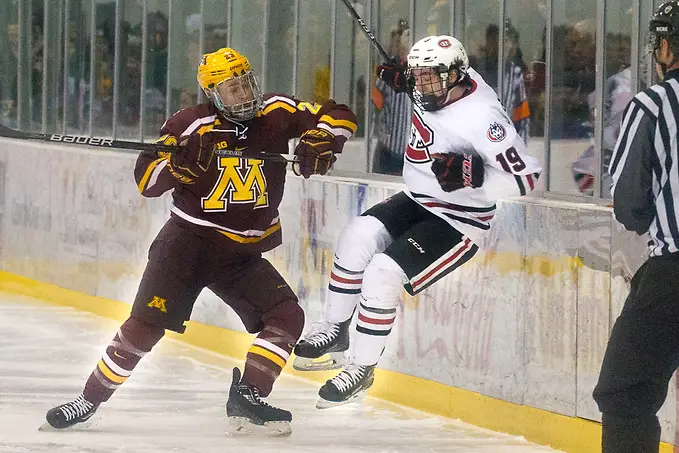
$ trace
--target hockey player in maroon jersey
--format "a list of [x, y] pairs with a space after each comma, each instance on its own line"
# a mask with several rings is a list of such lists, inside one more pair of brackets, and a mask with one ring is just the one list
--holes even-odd
[[[198, 295], [206, 286], [234, 309], [249, 333], [259, 333], [247, 353], [243, 375], [236, 367], [226, 407], [232, 432], [249, 433], [256, 424], [272, 435], [290, 434], [291, 412], [267, 405], [263, 398], [268, 396], [303, 328], [304, 314], [294, 293], [277, 271], [261, 254], [282, 244], [278, 207], [282, 198], [286, 172], [286, 163], [258, 160], [256, 153], [288, 153], [288, 139], [301, 137], [295, 151], [299, 158], [294, 170], [305, 177], [327, 173], [347, 139], [357, 130], [355, 115], [346, 107], [330, 100], [321, 105], [297, 100], [289, 96], [272, 94], [262, 96], [248, 59], [232, 49], [225, 48], [203, 56], [198, 71], [198, 81], [210, 102], [179, 111], [163, 124], [158, 142], [177, 146], [177, 152], [161, 155], [145, 150], [138, 157], [134, 176], [141, 194], [146, 197], [157, 197], [173, 189], [171, 216], [150, 247], [147, 264], [129, 317], [122, 325], [88, 379], [82, 394], [72, 401], [49, 410], [46, 416], [49, 428], [62, 429], [87, 420], [130, 375], [140, 360], [163, 336], [166, 329], [182, 333]], [[229, 150], [238, 150], [253, 158], [229, 158]]]

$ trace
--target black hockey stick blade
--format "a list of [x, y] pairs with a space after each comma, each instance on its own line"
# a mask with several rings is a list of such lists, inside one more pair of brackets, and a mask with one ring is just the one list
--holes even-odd
[[[139, 151], [152, 151], [158, 153], [173, 153], [177, 151], [177, 147], [169, 146], [160, 144], [135, 142], [98, 137], [76, 135], [56, 134], [46, 134], [20, 131], [0, 125], [0, 137], [25, 140], [33, 140], [46, 142], [59, 143], [110, 149], [123, 149]], [[297, 162], [297, 156], [291, 157], [282, 154], [268, 153], [247, 154], [239, 150], [220, 150], [219, 154], [226, 157], [245, 158], [282, 162]]]

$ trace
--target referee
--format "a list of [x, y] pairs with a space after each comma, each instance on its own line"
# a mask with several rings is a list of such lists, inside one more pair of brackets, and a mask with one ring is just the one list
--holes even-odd
[[670, 379], [679, 365], [679, 153], [677, 149], [679, 112], [679, 0], [662, 3], [650, 20], [650, 32], [656, 66], [662, 82], [637, 94], [628, 105], [623, 115], [622, 130], [615, 147], [609, 171], [613, 180], [612, 191], [615, 217], [626, 229], [648, 235], [650, 256], [633, 277], [630, 291], [621, 314], [615, 323], [608, 344], [597, 385], [593, 395], [602, 413], [602, 452], [607, 453], [658, 453], [661, 430], [656, 414], [666, 399]]
[[[401, 91], [396, 91], [378, 76], [371, 94], [372, 100], [378, 112], [376, 128], [377, 144], [374, 156], [372, 171], [376, 173], [395, 175], [401, 176], [403, 167], [404, 153], [411, 137], [412, 103], [408, 93]], [[409, 48], [409, 25], [405, 19], [400, 19], [396, 28], [392, 30], [389, 54], [393, 56], [396, 63], [404, 65]]]

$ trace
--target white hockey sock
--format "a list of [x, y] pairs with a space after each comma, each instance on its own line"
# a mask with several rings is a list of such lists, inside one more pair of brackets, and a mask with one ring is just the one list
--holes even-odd
[[350, 318], [358, 302], [362, 287], [364, 272], [371, 262], [375, 255], [381, 253], [393, 240], [383, 224], [373, 216], [360, 216], [353, 219], [341, 232], [335, 250], [335, 255], [326, 298], [324, 321], [336, 323], [345, 321]]
[[353, 361], [359, 365], [372, 365], [377, 363], [386, 345], [387, 339], [396, 317], [396, 308], [391, 308], [387, 309], [368, 306], [366, 300], [362, 299], [360, 304], [355, 336], [353, 340]]
[[352, 271], [341, 267], [333, 262], [333, 269], [330, 278], [325, 307], [324, 319], [329, 322], [336, 323], [343, 322], [350, 318], [359, 300], [363, 278], [363, 271]]
[[352, 341], [354, 362], [359, 365], [372, 365], [377, 363], [386, 345], [387, 337], [391, 331], [396, 315], [396, 309], [400, 302], [400, 296], [403, 285], [407, 278], [400, 266], [391, 257], [381, 253], [375, 255], [365, 271], [355, 336]]

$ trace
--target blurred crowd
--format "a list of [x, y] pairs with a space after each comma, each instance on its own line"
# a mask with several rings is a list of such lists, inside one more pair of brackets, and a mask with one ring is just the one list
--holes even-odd
[[[201, 101], [194, 75], [198, 54], [220, 48], [228, 41], [226, 23], [209, 24], [188, 6], [184, 6], [173, 29], [174, 43], [171, 58], [168, 53], [170, 27], [167, 12], [151, 11], [143, 18], [120, 22], [118, 77], [115, 72], [115, 2], [96, 3], [95, 39], [91, 40], [88, 24], [92, 13], [74, 9], [64, 30], [66, 50], [48, 43], [48, 56], [56, 51], [65, 53], [65, 78], [57, 81], [71, 105], [61, 107], [66, 127], [73, 131], [87, 131], [91, 122], [94, 133], [107, 133], [113, 121], [115, 80], [120, 84], [117, 127], [133, 136], [139, 133], [140, 115], [144, 115], [144, 135], [153, 135], [169, 113]], [[242, 32], [253, 25], [248, 22], [231, 30], [232, 38], [249, 46], [255, 62], [261, 57], [267, 61], [264, 75], [268, 90], [293, 90], [299, 96], [323, 103], [332, 93], [353, 108], [358, 118], [357, 140], [366, 136], [366, 123], [374, 140], [370, 161], [372, 172], [400, 175], [403, 153], [407, 144], [412, 106], [406, 95], [393, 95], [365, 68], [382, 62], [370, 56], [371, 46], [356, 23], [348, 16], [337, 22], [337, 41], [350, 43], [335, 50], [334, 74], [331, 74], [330, 19], [326, 12], [331, 1], [300, 1], [305, 39], [300, 39], [292, 10], [283, 4], [270, 5], [271, 13], [288, 19], [268, 22], [267, 54], [258, 56], [255, 52], [262, 48], [256, 39], [243, 41]], [[594, 19], [584, 19], [554, 26], [552, 36], [550, 137], [558, 154], [560, 142], [572, 140], [581, 156], [568, 156], [571, 168], [561, 164], [571, 174], [570, 188], [592, 194], [598, 151], [594, 149], [595, 75], [596, 46], [605, 41], [604, 139], [601, 145], [604, 166], [617, 136], [621, 112], [631, 96], [631, 34], [609, 32], [605, 40], [597, 39]], [[479, 12], [470, 11], [462, 38], [473, 66], [494, 89], [529, 149], [543, 149], [545, 132], [546, 30], [538, 4], [528, 3], [526, 13], [534, 15], [521, 22], [524, 39], [516, 23], [508, 20], [501, 26]], [[22, 59], [19, 55], [21, 38], [16, 18], [1, 21], [7, 37], [0, 44], [0, 64], [5, 68], [16, 68], [22, 60], [22, 99], [24, 127], [40, 128], [43, 111], [43, 73], [62, 78], [58, 66], [43, 68], [44, 60], [44, 17], [40, 7], [32, 11], [30, 33], [24, 28]], [[411, 42], [425, 34], [450, 34], [450, 0], [427, 0], [423, 15], [416, 14], [416, 24], [410, 24], [407, 3], [401, 0], [380, 1], [380, 38], [391, 59], [404, 60]], [[17, 121], [17, 71], [7, 70], [0, 79], [0, 122], [10, 125]], [[262, 2], [253, 2], [237, 12], [251, 21], [257, 18], [251, 12], [263, 10]], [[353, 3], [359, 14], [365, 14], [362, 2]], [[142, 26], [143, 19], [148, 24], [144, 43]], [[528, 29], [526, 23], [542, 24]], [[96, 64], [89, 64], [92, 54]]]

